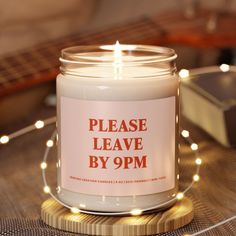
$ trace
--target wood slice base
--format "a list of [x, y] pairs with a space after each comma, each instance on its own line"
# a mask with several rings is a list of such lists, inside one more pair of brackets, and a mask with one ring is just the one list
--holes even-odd
[[142, 235], [151, 235], [171, 231], [179, 228], [191, 222], [193, 218], [193, 205], [190, 199], [185, 197], [183, 200], [179, 201], [173, 206], [165, 211], [148, 214], [146, 214], [139, 216], [98, 216], [81, 213], [77, 214], [73, 214], [66, 208], [62, 206], [53, 199], [51, 198], [42, 203], [41, 210], [41, 216], [43, 221], [47, 224], [55, 228], [76, 233], [79, 233], [93, 235], [101, 235], [105, 236], [112, 235], [126, 236], [135, 235], [135, 236]]

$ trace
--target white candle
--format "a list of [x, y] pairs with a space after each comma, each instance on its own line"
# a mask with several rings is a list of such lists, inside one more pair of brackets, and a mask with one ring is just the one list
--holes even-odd
[[[173, 61], [176, 57], [173, 51], [169, 49], [147, 46], [117, 45], [123, 52], [115, 50], [114, 46], [90, 47], [82, 47], [67, 49], [62, 53], [62, 73], [57, 77], [58, 127], [59, 135], [58, 156], [60, 165], [58, 173], [59, 198], [66, 203], [76, 207], [99, 211], [127, 211], [137, 208], [144, 208], [166, 202], [176, 194], [178, 186], [177, 182], [176, 145], [178, 114], [178, 79], [175, 75]], [[113, 50], [118, 54], [114, 54]]]

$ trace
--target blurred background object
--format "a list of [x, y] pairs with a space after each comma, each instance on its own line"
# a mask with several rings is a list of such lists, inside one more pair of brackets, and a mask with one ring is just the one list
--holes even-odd
[[[221, 63], [234, 64], [235, 60], [236, 33], [234, 29], [236, 22], [236, 0], [199, 1], [195, 0], [168, 0], [164, 1], [158, 0], [69, 0], [55, 1], [37, 0], [7, 1], [0, 0], [1, 8], [0, 23], [1, 27], [0, 48], [0, 107], [1, 113], [0, 128], [25, 117], [39, 107], [47, 95], [55, 90], [55, 79], [58, 72], [60, 49], [74, 45], [114, 43], [117, 39], [122, 43], [152, 44], [171, 47], [175, 49], [178, 55], [178, 68], [191, 68], [221, 64]], [[16, 102], [21, 105], [16, 106]]]
[[193, 123], [203, 129], [220, 143], [227, 147], [236, 147], [236, 121], [235, 123], [236, 115], [236, 66], [230, 66], [226, 64], [222, 64], [221, 66], [204, 67], [191, 70], [188, 76], [184, 76], [183, 70], [180, 71], [180, 78], [182, 76], [181, 98], [182, 112], [184, 116]]
[[1, 11], [0, 22], [1, 26], [0, 49], [0, 54], [2, 55], [11, 52], [15, 52], [22, 49], [26, 49], [32, 46], [77, 32], [91, 19], [94, 9], [96, 1], [90, 0], [82, 1], [84, 0], [64, 0], [60, 1], [34, 0], [33, 1], [27, 0], [23, 0], [19, 3], [18, 1], [8, 1], [0, 0]]
[[[195, 220], [187, 228], [183, 228], [173, 234], [180, 235], [195, 232], [234, 215], [236, 210], [235, 200], [236, 196], [235, 174], [236, 160], [236, 149], [224, 147], [214, 139], [227, 146], [235, 144], [235, 122], [236, 106], [234, 89], [236, 77], [228, 68], [235, 68], [236, 60], [236, 0], [89, 0], [12, 0], [8, 1], [0, 0], [0, 135], [8, 134], [35, 122], [37, 120], [47, 118], [56, 115], [55, 80], [59, 70], [59, 58], [61, 49], [75, 45], [115, 43], [117, 39], [122, 43], [129, 43], [150, 44], [171, 47], [175, 49], [178, 55], [177, 65], [179, 70], [186, 69], [182, 75], [189, 77], [189, 69], [192, 80], [182, 84], [185, 88], [183, 95], [184, 114], [188, 119], [183, 116], [179, 117], [181, 125], [197, 143], [202, 160], [201, 173], [202, 179], [190, 195], [194, 202], [195, 212]], [[0, 224], [1, 234], [8, 235], [30, 234], [35, 235], [45, 234], [64, 235], [68, 233], [53, 230], [42, 224], [39, 218], [41, 202], [47, 198], [42, 191], [42, 182], [40, 165], [46, 141], [54, 130], [54, 126], [39, 131], [25, 135], [1, 148], [0, 159], [0, 187], [1, 191]], [[192, 177], [195, 168], [194, 155], [188, 144], [180, 140], [181, 161], [180, 166], [180, 176], [181, 184], [180, 189], [184, 189]], [[210, 235], [235, 235], [235, 220], [208, 233]], [[56, 165], [52, 157], [48, 166], [48, 178], [55, 187]], [[216, 117], [210, 112], [209, 107], [217, 113]], [[216, 88], [222, 92], [222, 98], [218, 92], [214, 93]], [[217, 75], [218, 86], [213, 85]], [[211, 136], [198, 127], [204, 128]], [[52, 156], [57, 156], [54, 148]], [[214, 65], [214, 71], [208, 70]], [[211, 84], [208, 90], [208, 80]], [[201, 122], [195, 119], [199, 117]]]
[[0, 50], [1, 55], [12, 52], [64, 36], [80, 32], [83, 30], [96, 30], [106, 26], [114, 25], [118, 23], [124, 23], [131, 20], [136, 20], [143, 16], [148, 17], [157, 16], [161, 14], [169, 14], [174, 11], [182, 12], [186, 19], [197, 17], [200, 9], [204, 9], [208, 11], [207, 21], [205, 23], [206, 28], [211, 28], [217, 25], [215, 21], [219, 18], [221, 14], [235, 14], [236, 10], [236, 0], [217, 0], [213, 1], [193, 0], [167, 0], [163, 1], [159, 0], [107, 0], [68, 0], [56, 1], [36, 0], [32, 1], [28, 0], [22, 0], [20, 4], [17, 0], [7, 1], [0, 0], [1, 10], [1, 14], [0, 23], [1, 27]]

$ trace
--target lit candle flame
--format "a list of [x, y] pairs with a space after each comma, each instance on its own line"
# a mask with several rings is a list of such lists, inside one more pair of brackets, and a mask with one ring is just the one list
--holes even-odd
[[114, 49], [114, 59], [115, 63], [121, 63], [122, 55], [121, 45], [120, 45], [118, 40], [117, 39]]
[[121, 79], [122, 77], [121, 78], [122, 66], [122, 55], [121, 44], [120, 46], [119, 41], [116, 41], [116, 44], [114, 46], [114, 78], [117, 79]]

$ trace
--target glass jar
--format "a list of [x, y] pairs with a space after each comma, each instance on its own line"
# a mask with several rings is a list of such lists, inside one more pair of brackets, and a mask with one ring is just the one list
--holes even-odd
[[133, 209], [143, 209], [162, 204], [161, 209], [170, 206], [169, 200], [174, 198], [178, 189], [178, 177], [177, 158], [178, 142], [179, 80], [176, 74], [175, 60], [177, 56], [173, 50], [168, 48], [142, 45], [106, 45], [102, 46], [81, 46], [62, 49], [60, 73], [57, 78], [57, 104], [58, 136], [58, 198], [71, 206], [93, 211], [116, 212], [129, 211]]

